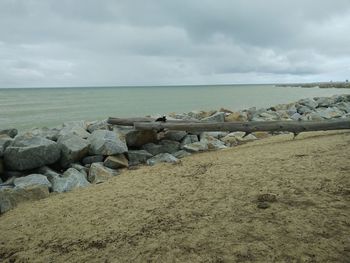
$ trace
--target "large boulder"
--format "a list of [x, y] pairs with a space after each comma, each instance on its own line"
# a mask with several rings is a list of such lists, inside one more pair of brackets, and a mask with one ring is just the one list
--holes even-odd
[[6, 135], [12, 138], [13, 138], [18, 134], [18, 130], [16, 129], [3, 129], [5, 130], [0, 130], [0, 136], [2, 135]]
[[180, 142], [187, 134], [187, 132], [183, 131], [167, 131], [164, 138], [166, 140], [176, 141]]
[[87, 124], [87, 130], [91, 133], [95, 131], [96, 130], [112, 130], [112, 125], [108, 124], [106, 119], [101, 121], [95, 121]]
[[227, 116], [225, 116], [225, 121], [228, 122], [235, 122], [248, 121], [248, 116], [247, 112], [234, 112], [232, 113]]
[[132, 129], [126, 133], [125, 134], [126, 142], [128, 147], [140, 147], [145, 144], [149, 143], [153, 143], [157, 141], [157, 133], [154, 131], [141, 131]]
[[179, 150], [181, 151], [178, 151], [172, 154], [173, 156], [179, 159], [186, 157], [191, 155], [192, 154], [184, 150]]
[[41, 128], [34, 128], [27, 132], [26, 133], [27, 135], [32, 136], [43, 137], [50, 140], [57, 141], [61, 129], [57, 128], [50, 128], [45, 127]]
[[195, 142], [198, 142], [199, 140], [197, 135], [196, 135], [191, 134], [187, 135], [182, 139], [181, 144], [181, 149], [184, 145], [193, 143]]
[[332, 107], [328, 108], [318, 108], [316, 112], [319, 116], [325, 119], [339, 118], [340, 117], [344, 114], [344, 112], [335, 107]]
[[85, 187], [89, 186], [90, 184], [85, 177], [85, 175], [77, 170], [73, 168], [69, 168], [66, 172], [64, 172], [62, 176], [58, 177], [56, 176], [52, 177], [51, 181], [52, 185], [52, 191], [55, 192], [67, 192], [72, 190], [76, 188]]
[[104, 166], [105, 166], [112, 169], [123, 168], [125, 168], [129, 166], [128, 164], [128, 160], [125, 156], [124, 154], [117, 154], [119, 155], [109, 156], [107, 157], [104, 162]]
[[223, 122], [225, 121], [225, 117], [226, 113], [224, 112], [217, 112], [212, 115], [208, 117], [201, 119], [201, 121], [208, 122]]
[[147, 160], [153, 156], [153, 155], [145, 150], [129, 150], [128, 153], [129, 165], [137, 165], [142, 163], [146, 163]]
[[88, 138], [90, 135], [90, 133], [86, 131], [87, 127], [87, 123], [84, 121], [69, 121], [71, 122], [66, 122], [63, 124], [63, 128], [60, 131], [58, 135], [58, 137], [67, 135], [72, 134], [76, 135], [84, 139]]
[[196, 142], [188, 144], [183, 145], [182, 148], [183, 149], [190, 152], [194, 152], [207, 151], [209, 149], [206, 141], [198, 141], [200, 142]]
[[89, 153], [92, 155], [113, 155], [127, 152], [128, 150], [126, 143], [124, 139], [119, 133], [118, 135], [115, 131], [101, 130], [96, 130], [90, 135], [88, 139], [91, 143]]
[[51, 164], [55, 163], [60, 157], [60, 149], [57, 144], [57, 143], [42, 137], [17, 137], [14, 141], [11, 146], [7, 147], [4, 153], [4, 158], [7, 169], [12, 170], [16, 170], [20, 171], [32, 169]]
[[314, 110], [319, 104], [318, 102], [312, 99], [308, 98], [307, 99], [303, 99], [298, 101], [298, 104], [308, 107], [310, 109]]
[[39, 185], [46, 186], [47, 188], [51, 188], [52, 185], [51, 184], [47, 178], [47, 177], [41, 174], [31, 174], [26, 176], [14, 179], [14, 183], [15, 187], [22, 188], [26, 188], [24, 187]]
[[159, 144], [149, 143], [146, 144], [142, 146], [142, 149], [145, 150], [153, 155], [156, 155], [163, 152], [163, 146]]
[[179, 161], [179, 159], [178, 159], [172, 155], [168, 153], [161, 153], [147, 160], [147, 164], [152, 166], [158, 163], [164, 162], [169, 163], [178, 163]]
[[45, 198], [49, 196], [49, 192], [47, 187], [43, 185], [38, 185], [34, 186], [31, 186], [23, 188], [18, 188], [6, 189], [0, 190], [0, 214], [8, 211], [12, 209], [18, 205], [18, 204], [23, 202], [37, 200]]
[[163, 140], [159, 142], [162, 147], [162, 149], [161, 149], [163, 153], [169, 153], [171, 154], [178, 151], [180, 148], [180, 143], [177, 141], [167, 140]]
[[88, 156], [84, 158], [83, 157], [82, 163], [85, 165], [87, 165], [98, 162], [103, 162], [104, 158], [104, 156], [102, 155], [91, 155], [93, 156]]
[[61, 150], [61, 166], [66, 168], [67, 167], [72, 163], [79, 161], [88, 155], [90, 143], [86, 140], [76, 135], [72, 134], [68, 135], [66, 135], [59, 138], [58, 142], [57, 142]]
[[6, 148], [12, 143], [13, 139], [7, 135], [0, 135], [0, 156], [1, 158], [4, 154]]
[[97, 183], [102, 183], [108, 180], [114, 176], [120, 175], [118, 174], [120, 173], [116, 170], [114, 170], [104, 166], [103, 163], [93, 163], [90, 168], [89, 170], [88, 179], [90, 183], [99, 184]]
[[225, 145], [225, 143], [218, 139], [211, 136], [205, 134], [201, 139], [200, 141], [201, 143], [205, 143], [208, 147], [208, 150], [214, 150], [228, 148]]
[[335, 97], [318, 97], [314, 98], [314, 99], [318, 105], [318, 107], [328, 107], [332, 106], [335, 102], [336, 101]]

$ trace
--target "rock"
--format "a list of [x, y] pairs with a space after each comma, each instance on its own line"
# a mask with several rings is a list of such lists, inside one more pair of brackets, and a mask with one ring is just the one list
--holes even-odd
[[35, 128], [31, 130], [28, 132], [29, 136], [34, 136], [43, 137], [50, 140], [55, 141], [57, 141], [59, 136], [60, 129], [56, 128], [52, 128], [52, 129], [45, 127], [41, 128]]
[[88, 122], [87, 122], [83, 120], [79, 120], [77, 121], [71, 121], [65, 122], [63, 123], [63, 127], [79, 127], [85, 130], [87, 130]]
[[115, 176], [119, 175], [119, 172], [116, 170], [111, 169], [106, 167], [101, 163], [93, 163], [90, 168], [89, 171], [88, 178], [89, 182], [96, 184], [105, 182], [106, 181], [112, 177]]
[[229, 134], [227, 133], [229, 132], [224, 132], [218, 131], [220, 132], [204, 132], [200, 134], [200, 138], [207, 136], [209, 136], [219, 139], [224, 137]]
[[238, 140], [245, 142], [256, 140], [258, 139], [252, 134], [249, 134], [240, 139]]
[[169, 163], [178, 163], [179, 161], [179, 159], [178, 159], [172, 155], [168, 153], [161, 153], [147, 160], [147, 164], [152, 166], [158, 163], [164, 162]]
[[201, 142], [196, 142], [188, 144], [183, 145], [182, 148], [183, 149], [187, 151], [192, 152], [207, 151], [209, 149], [206, 141], [199, 141]]
[[306, 106], [300, 106], [298, 107], [297, 108], [297, 112], [302, 115], [306, 115], [305, 114], [313, 112], [313, 110]]
[[225, 122], [239, 122], [248, 121], [248, 116], [247, 112], [234, 112], [232, 113], [227, 116], [225, 116]]
[[167, 131], [165, 135], [164, 139], [172, 141], [176, 141], [180, 142], [187, 134], [187, 132], [183, 131]]
[[12, 138], [13, 138], [18, 134], [18, 130], [16, 129], [3, 129], [5, 130], [0, 130], [0, 136], [2, 135], [6, 135]]
[[98, 162], [103, 162], [104, 158], [104, 156], [102, 155], [94, 155], [92, 156], [88, 156], [84, 158], [83, 158], [82, 162], [84, 165], [89, 164], [95, 163]]
[[192, 118], [198, 120], [200, 120], [207, 117], [211, 116], [217, 112], [215, 111], [208, 111], [210, 112], [202, 111], [192, 111], [187, 114], [187, 115]]
[[72, 135], [70, 134], [76, 135], [84, 139], [88, 138], [90, 135], [90, 133], [85, 130], [85, 129], [80, 126], [66, 126], [62, 128], [58, 134], [58, 138], [59, 137], [67, 135]]
[[26, 176], [18, 178], [15, 179], [14, 182], [15, 187], [22, 188], [28, 187], [29, 186], [42, 185], [48, 187], [46, 188], [51, 188], [51, 184], [47, 178], [47, 177], [41, 174], [31, 174]]
[[179, 159], [183, 158], [187, 156], [189, 156], [192, 154], [184, 150], [179, 150], [181, 151], [178, 151], [172, 154], [173, 156]]
[[297, 112], [295, 113], [291, 116], [291, 119], [296, 121], [301, 120], [302, 116], [303, 115], [301, 115]]
[[340, 102], [336, 104], [335, 103], [335, 107], [338, 109], [347, 113], [350, 113], [350, 102]]
[[303, 99], [298, 101], [298, 104], [308, 107], [308, 108], [313, 110], [316, 109], [317, 105], [318, 107], [318, 102], [315, 101], [315, 100], [307, 98], [308, 99]]
[[222, 108], [219, 109], [219, 112], [232, 113], [234, 112], [230, 110], [222, 107]]
[[56, 143], [50, 140], [43, 138], [39, 137], [19, 138], [17, 136], [11, 146], [7, 147], [5, 151], [4, 156], [5, 163], [7, 168], [11, 170], [16, 170], [20, 171], [32, 169], [51, 164], [55, 163], [60, 157], [60, 149]]
[[225, 114], [226, 116], [225, 112], [216, 112], [216, 113], [208, 117], [204, 117], [206, 118], [201, 119], [201, 121], [206, 122], [224, 122], [225, 120]]
[[72, 163], [79, 161], [85, 157], [88, 153], [89, 151], [89, 147], [90, 143], [86, 140], [76, 135], [72, 134], [68, 135], [66, 135], [59, 138], [58, 142], [57, 142], [61, 150], [61, 157], [60, 162], [62, 167], [67, 168]]
[[13, 139], [7, 135], [0, 135], [0, 157], [3, 157], [5, 150], [8, 146], [12, 143]]
[[[308, 119], [306, 120], [313, 121], [320, 121], [324, 120], [318, 113], [314, 112], [310, 113], [304, 116]], [[304, 120], [303, 118], [300, 119]]]
[[141, 163], [146, 163], [147, 160], [152, 157], [152, 154], [144, 150], [131, 150], [128, 152], [129, 164], [132, 165], [137, 165]]
[[72, 190], [76, 188], [85, 187], [89, 186], [90, 184], [86, 179], [84, 174], [73, 168], [69, 168], [61, 177], [53, 177], [51, 182], [52, 184], [52, 191], [55, 192], [67, 192]]
[[97, 130], [92, 133], [88, 139], [91, 143], [89, 153], [92, 155], [113, 155], [121, 153], [127, 152], [128, 150], [125, 140], [121, 137], [121, 135], [113, 131], [101, 130]]
[[126, 142], [128, 147], [140, 147], [148, 143], [153, 143], [157, 141], [157, 133], [154, 131], [141, 131], [135, 130], [133, 129], [125, 134]]
[[260, 202], [276, 202], [277, 200], [277, 195], [272, 193], [266, 193], [264, 194], [259, 194], [257, 197], [257, 201]]
[[208, 150], [214, 150], [228, 148], [224, 145], [226, 144], [220, 140], [208, 135], [206, 135], [201, 138], [200, 142], [203, 143], [207, 144], [208, 148]]
[[128, 161], [124, 154], [117, 154], [119, 155], [109, 156], [107, 157], [104, 162], [104, 166], [105, 166], [112, 169], [123, 168], [125, 168], [129, 166]]
[[338, 109], [334, 107], [330, 107], [332, 108], [318, 108], [316, 111], [319, 116], [325, 119], [328, 119], [337, 118], [341, 117], [344, 113]]
[[18, 205], [20, 203], [28, 201], [39, 200], [45, 198], [49, 196], [49, 192], [47, 187], [42, 185], [38, 185], [40, 186], [31, 186], [23, 188], [19, 188], [7, 189], [0, 190], [0, 212], [1, 214], [6, 212], [12, 209]]
[[180, 145], [181, 149], [184, 145], [189, 144], [200, 141], [198, 140], [198, 136], [196, 135], [187, 135], [182, 139], [181, 143], [181, 147]]
[[108, 124], [106, 119], [101, 121], [95, 121], [87, 124], [87, 131], [89, 131], [91, 133], [97, 130], [112, 130], [112, 125]]
[[234, 137], [238, 139], [242, 139], [246, 134], [245, 132], [239, 131], [235, 131], [237, 132], [232, 132], [227, 135], [227, 136], [232, 137]]
[[270, 204], [267, 202], [258, 202], [257, 207], [257, 208], [262, 209], [266, 209], [270, 207]]
[[239, 143], [239, 141], [236, 137], [228, 136], [223, 137], [225, 138], [221, 138], [221, 141], [224, 142], [225, 145], [230, 147], [236, 145], [240, 144]]
[[87, 167], [83, 166], [78, 163], [72, 163], [70, 166], [70, 168], [74, 168], [75, 169], [81, 173], [84, 174], [85, 178], [87, 178], [87, 176], [89, 169]]
[[180, 148], [180, 143], [176, 141], [167, 140], [164, 140], [160, 141], [161, 148], [161, 152], [165, 153], [169, 153], [171, 154], [178, 151]]
[[318, 107], [328, 107], [332, 106], [335, 102], [335, 98], [333, 97], [318, 97], [314, 98], [316, 102], [318, 105]]
[[163, 152], [163, 146], [158, 144], [150, 143], [148, 143], [144, 145], [143, 144], [142, 149], [145, 150], [153, 155], [155, 155], [159, 154]]
[[38, 168], [36, 172], [45, 176], [46, 176], [50, 183], [51, 181], [52, 183], [53, 178], [57, 178], [61, 176], [61, 175], [52, 169], [46, 166], [45, 166]]

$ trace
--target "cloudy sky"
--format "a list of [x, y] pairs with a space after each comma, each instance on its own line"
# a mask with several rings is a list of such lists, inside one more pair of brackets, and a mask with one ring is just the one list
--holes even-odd
[[142, 85], [208, 84], [229, 83], [263, 83], [344, 80], [350, 77], [350, 0], [344, 0], [164, 0], [0, 0], [0, 87], [57, 86]]

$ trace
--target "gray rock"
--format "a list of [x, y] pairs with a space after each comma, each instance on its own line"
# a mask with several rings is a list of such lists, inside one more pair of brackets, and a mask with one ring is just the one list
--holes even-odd
[[31, 174], [26, 176], [18, 178], [15, 179], [14, 182], [15, 187], [22, 188], [28, 187], [29, 186], [33, 186], [40, 185], [45, 186], [49, 188], [51, 188], [51, 184], [47, 178], [47, 177], [41, 174]]
[[106, 119], [101, 121], [95, 121], [87, 124], [87, 130], [91, 133], [97, 130], [112, 130], [112, 125], [108, 124]]
[[211, 136], [207, 135], [205, 136], [203, 136], [200, 141], [201, 143], [205, 143], [208, 147], [208, 150], [214, 150], [227, 148], [224, 142]]
[[98, 162], [103, 162], [104, 158], [104, 156], [102, 155], [94, 155], [92, 156], [88, 156], [84, 158], [83, 158], [82, 162], [84, 165], [89, 164], [95, 163]]
[[300, 106], [300, 104], [297, 108], [297, 112], [302, 115], [310, 113], [314, 112], [313, 111], [313, 110], [306, 106]]
[[70, 163], [70, 168], [74, 168], [75, 169], [81, 173], [84, 174], [85, 178], [87, 178], [87, 176], [89, 169], [87, 167], [83, 166], [78, 163], [72, 163], [71, 165]]
[[307, 99], [303, 99], [298, 101], [298, 104], [308, 107], [308, 108], [313, 110], [318, 106], [318, 102], [315, 101], [315, 100], [308, 98]]
[[224, 137], [229, 134], [227, 133], [229, 132], [224, 132], [218, 131], [220, 132], [205, 132], [201, 133], [200, 138], [207, 136], [209, 136], [219, 139]]
[[45, 176], [46, 176], [50, 183], [51, 181], [52, 183], [53, 178], [57, 178], [61, 176], [61, 175], [52, 169], [46, 166], [43, 166], [36, 170], [36, 172]]
[[110, 179], [111, 177], [119, 175], [119, 172], [116, 170], [114, 170], [104, 166], [102, 163], [93, 163], [90, 168], [89, 171], [88, 178], [89, 182], [96, 184], [105, 182], [106, 181]]
[[297, 120], [301, 120], [302, 116], [301, 114], [300, 116], [300, 114], [296, 112], [297, 113], [294, 113], [291, 117], [291, 119], [297, 121]]
[[164, 162], [169, 163], [178, 163], [179, 161], [179, 159], [178, 159], [172, 155], [168, 153], [161, 153], [147, 160], [147, 164], [152, 166], [158, 163]]
[[144, 145], [143, 144], [142, 149], [145, 150], [153, 155], [155, 155], [159, 154], [163, 152], [163, 146], [158, 144], [150, 143]]
[[72, 190], [76, 188], [85, 187], [89, 186], [90, 184], [86, 179], [84, 174], [73, 168], [69, 168], [61, 177], [54, 177], [51, 182], [52, 184], [52, 191], [57, 192], [67, 192]]
[[174, 141], [176, 141], [180, 142], [187, 134], [187, 132], [183, 131], [167, 131], [165, 135], [164, 139]]
[[126, 152], [128, 151], [128, 149], [125, 141], [120, 134], [118, 134], [114, 131], [100, 130], [96, 130], [91, 134], [89, 138], [88, 138], [91, 144], [90, 147], [89, 153], [92, 155], [113, 155]]
[[314, 98], [318, 105], [318, 107], [328, 107], [332, 106], [335, 102], [335, 98], [333, 97], [317, 97], [315, 98]]
[[199, 141], [201, 142], [196, 142], [188, 144], [182, 146], [182, 150], [183, 149], [187, 151], [192, 152], [207, 151], [209, 149], [206, 141]]
[[62, 167], [66, 168], [67, 167], [72, 163], [79, 161], [88, 155], [90, 143], [86, 140], [76, 135], [72, 134], [68, 135], [66, 135], [59, 138], [58, 142], [57, 142], [61, 150], [61, 157], [60, 162]]
[[27, 134], [30, 136], [34, 136], [43, 137], [50, 140], [55, 141], [57, 141], [58, 137], [59, 137], [60, 129], [56, 128], [50, 128], [45, 127], [41, 128], [35, 128], [31, 130], [26, 133]]
[[223, 122], [225, 121], [225, 117], [226, 113], [224, 112], [216, 112], [216, 113], [208, 117], [202, 119], [201, 121], [208, 122]]
[[328, 119], [337, 118], [341, 117], [344, 113], [338, 109], [334, 107], [330, 107], [332, 108], [318, 108], [317, 111], [316, 111], [319, 116], [325, 119]]
[[64, 126], [60, 131], [58, 134], [58, 138], [59, 137], [67, 135], [76, 135], [84, 139], [88, 138], [90, 135], [90, 133], [85, 130], [85, 129], [80, 126]]
[[154, 131], [140, 131], [132, 129], [125, 133], [126, 142], [129, 148], [130, 147], [140, 147], [148, 143], [153, 143], [157, 141], [157, 133]]
[[335, 107], [338, 109], [347, 113], [350, 113], [350, 102], [340, 102], [336, 104], [335, 103]]
[[137, 165], [142, 163], [146, 163], [147, 160], [152, 157], [152, 154], [144, 150], [131, 150], [128, 152], [129, 164], [130, 165]]
[[107, 157], [104, 162], [104, 166], [105, 166], [112, 169], [123, 168], [125, 168], [129, 166], [128, 161], [124, 154], [117, 154], [119, 155], [109, 156]]
[[65, 122], [63, 123], [63, 127], [79, 127], [85, 130], [87, 130], [88, 122], [87, 122], [83, 120], [78, 120], [76, 121], [71, 121]]
[[174, 153], [173, 152], [173, 156], [179, 159], [183, 158], [187, 156], [189, 156], [192, 154], [184, 150], [179, 150], [181, 151], [178, 151]]
[[13, 140], [12, 138], [6, 135], [0, 135], [0, 157], [3, 157], [5, 150], [12, 142]]
[[31, 186], [23, 188], [19, 188], [5, 189], [0, 190], [0, 214], [4, 213], [14, 208], [20, 203], [29, 201], [38, 200], [45, 198], [49, 196], [49, 192], [47, 187], [42, 185], [36, 186]]
[[177, 141], [165, 140], [160, 141], [161, 149], [163, 153], [169, 153], [171, 154], [179, 150], [180, 148], [180, 143]]
[[5, 151], [4, 156], [5, 163], [7, 168], [11, 170], [16, 170], [20, 171], [32, 169], [51, 164], [55, 163], [60, 157], [60, 149], [56, 143], [50, 140], [44, 138], [38, 137], [33, 137], [25, 138], [21, 137], [17, 139], [17, 136], [15, 140], [11, 146], [7, 147]]
[[241, 141], [246, 142], [256, 140], [258, 139], [252, 134], [249, 134], [240, 139]]
[[183, 139], [181, 143], [181, 147], [182, 147], [187, 144], [191, 144], [192, 143], [200, 141], [198, 140], [198, 136], [196, 135], [186, 135]]
[[0, 130], [0, 136], [2, 135], [6, 135], [12, 138], [13, 138], [18, 134], [18, 130], [16, 129], [3, 129], [5, 130]]

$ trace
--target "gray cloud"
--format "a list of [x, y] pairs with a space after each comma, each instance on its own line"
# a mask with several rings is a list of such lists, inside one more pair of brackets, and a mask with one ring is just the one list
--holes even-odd
[[306, 81], [341, 80], [349, 78], [350, 66], [350, 36], [347, 32], [350, 27], [350, 0], [319, 1], [307, 0], [281, 1], [277, 0], [255, 1], [240, 0], [234, 1], [224, 0], [212, 1], [206, 0], [118, 1], [106, 0], [102, 1], [92, 0], [1, 0], [0, 5], [0, 87], [29, 86], [123, 85], [199, 84], [214, 83], [242, 83]]

